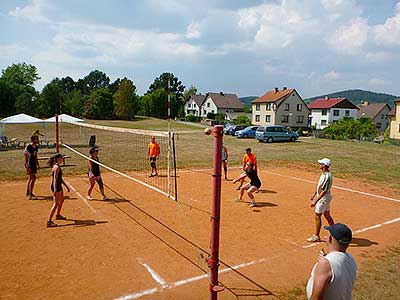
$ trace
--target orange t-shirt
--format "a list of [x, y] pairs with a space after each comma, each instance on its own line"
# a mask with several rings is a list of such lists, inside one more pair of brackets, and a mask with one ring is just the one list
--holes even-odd
[[256, 168], [257, 170], [257, 164], [255, 155], [252, 153], [248, 154], [246, 153], [243, 158], [243, 162], [244, 166], [247, 162], [251, 162], [253, 165], [255, 170]]
[[160, 148], [158, 143], [156, 141], [155, 143], [151, 142], [148, 145], [148, 156], [151, 157], [156, 157], [158, 156], [160, 152]]

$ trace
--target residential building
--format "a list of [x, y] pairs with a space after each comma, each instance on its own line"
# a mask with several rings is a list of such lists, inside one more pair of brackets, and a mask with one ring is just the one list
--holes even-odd
[[252, 101], [252, 124], [257, 125], [282, 125], [287, 126], [293, 129], [300, 128], [309, 127], [309, 117], [310, 111], [296, 90], [283, 87], [282, 91], [277, 88], [267, 92], [262, 96]]
[[388, 127], [390, 122], [388, 116], [389, 111], [390, 113], [390, 108], [388, 104], [386, 103], [376, 103], [370, 104], [367, 102], [363, 102], [359, 107], [359, 109], [357, 113], [357, 118], [366, 117], [370, 118], [373, 122], [374, 123], [377, 130], [381, 132], [385, 131]]
[[219, 93], [207, 93], [201, 107], [201, 111], [200, 116], [206, 118], [208, 113], [218, 114], [219, 113], [224, 114], [225, 116], [229, 115], [231, 118], [236, 119], [236, 116], [243, 113], [244, 109], [244, 105], [239, 99], [236, 94], [226, 94], [221, 92]]
[[389, 137], [392, 139], [400, 139], [400, 98], [395, 100], [394, 101], [395, 107], [390, 111], [388, 115], [390, 119], [390, 132]]
[[324, 97], [326, 98], [317, 99], [309, 104], [308, 107], [311, 111], [311, 125], [316, 127], [316, 129], [322, 129], [326, 127], [331, 123], [336, 122], [345, 117], [350, 117], [357, 120], [357, 112], [359, 108], [346, 98], [334, 98]]
[[191, 96], [184, 106], [185, 116], [191, 114], [195, 116], [200, 116], [201, 114], [201, 105], [203, 104], [204, 100], [206, 97], [206, 95], [199, 94], [197, 95], [191, 95]]

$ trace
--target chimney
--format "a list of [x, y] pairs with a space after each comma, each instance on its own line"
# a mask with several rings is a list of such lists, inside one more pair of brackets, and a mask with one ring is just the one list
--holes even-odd
[[274, 90], [276, 94], [278, 91], [278, 87], [275, 87]]
[[326, 100], [329, 100], [329, 97], [327, 96], [326, 95], [324, 99]]
[[287, 90], [287, 87], [285, 86], [284, 85], [283, 90]]
[[362, 101], [362, 102], [361, 106], [365, 106], [364, 107], [369, 105], [369, 102], [367, 101]]
[[223, 96], [224, 96], [224, 94], [221, 90], [220, 95]]

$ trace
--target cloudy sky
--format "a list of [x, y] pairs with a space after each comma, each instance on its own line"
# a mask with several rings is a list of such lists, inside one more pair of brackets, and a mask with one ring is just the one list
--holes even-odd
[[112, 80], [125, 76], [134, 80], [140, 94], [144, 93], [155, 77], [166, 71], [173, 72], [186, 86], [195, 85], [200, 92], [221, 91], [236, 93], [240, 96], [260, 95], [276, 86], [296, 88], [303, 98], [341, 90], [358, 88], [400, 95], [400, 0], [276, 0], [272, 1], [244, 0], [86, 0], [0, 0], [0, 70], [4, 69], [13, 63], [26, 62], [37, 67], [42, 78], [36, 87], [40, 89], [53, 78], [70, 76], [77, 80], [95, 69], [103, 70]]

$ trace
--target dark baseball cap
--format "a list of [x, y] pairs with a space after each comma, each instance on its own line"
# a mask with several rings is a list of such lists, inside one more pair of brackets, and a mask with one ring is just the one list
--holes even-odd
[[95, 147], [91, 147], [89, 153], [91, 154], [99, 150], [99, 147], [93, 146]]
[[324, 229], [328, 230], [330, 232], [331, 236], [335, 238], [340, 244], [347, 244], [351, 243], [352, 239], [352, 232], [350, 228], [344, 224], [340, 223], [337, 223], [331, 226], [324, 226]]
[[249, 147], [245, 149], [246, 152], [249, 151], [251, 152], [252, 151], [250, 147]]

